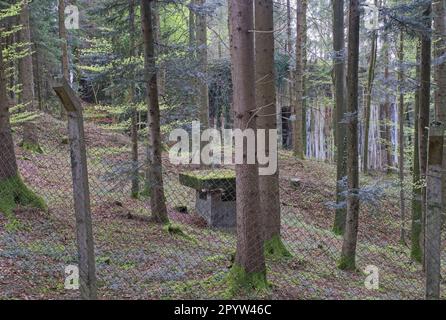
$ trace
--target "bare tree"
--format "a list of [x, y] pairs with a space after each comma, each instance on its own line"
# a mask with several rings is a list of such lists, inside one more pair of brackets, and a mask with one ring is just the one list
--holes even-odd
[[293, 122], [293, 149], [295, 156], [300, 159], [304, 159], [304, 143], [302, 135], [303, 131], [302, 123], [303, 105], [303, 48], [304, 32], [303, 17], [304, 13], [303, 8], [303, 0], [297, 0], [296, 18], [297, 16], [296, 27], [297, 36], [296, 43], [296, 58], [295, 81], [295, 96]]
[[150, 200], [152, 216], [153, 220], [157, 222], [164, 223], [168, 222], [167, 210], [165, 200], [162, 172], [162, 157], [160, 125], [160, 115], [156, 66], [156, 62], [154, 40], [154, 27], [152, 14], [155, 0], [141, 0], [141, 20], [144, 42], [145, 79], [147, 88], [148, 98], [148, 121], [149, 141], [151, 153], [148, 155], [149, 165]]
[[399, 121], [399, 155], [398, 159], [399, 173], [400, 195], [400, 215], [401, 219], [400, 238], [401, 242], [405, 244], [405, 214], [406, 216], [405, 207], [404, 180], [404, 149], [405, 145], [404, 136], [404, 120], [405, 106], [403, 86], [404, 76], [403, 64], [404, 58], [404, 34], [402, 30], [400, 32], [400, 37], [398, 53], [399, 65], [400, 63], [398, 75], [399, 85], [399, 103], [398, 107]]
[[207, 42], [207, 14], [205, 8], [205, 0], [195, 0], [196, 4], [201, 9], [195, 14], [196, 22], [196, 27], [195, 27], [199, 68], [200, 78], [198, 82], [199, 86], [199, 102], [200, 122], [203, 129], [209, 127], [209, 97], [207, 81], [206, 79], [207, 75], [208, 65]]
[[[237, 248], [235, 262], [231, 271], [236, 280], [233, 282], [238, 286], [244, 283], [251, 287], [266, 286], [266, 273], [263, 248], [263, 242], [260, 222], [259, 179], [258, 164], [244, 164], [236, 164], [236, 173], [237, 223]], [[255, 113], [256, 109], [255, 92], [255, 65], [254, 42], [254, 11], [253, 0], [229, 0], [230, 24], [231, 52], [234, 114], [235, 118], [235, 127], [244, 130], [249, 128], [256, 130], [256, 120]], [[244, 148], [244, 159], [248, 159]]]
[[347, 177], [348, 183], [347, 206], [347, 212], [345, 230], [341, 256], [339, 264], [340, 269], [353, 270], [356, 268], [356, 251], [359, 216], [359, 178], [358, 155], [358, 81], [359, 59], [359, 41], [360, 9], [359, 0], [350, 0], [349, 11], [348, 61], [347, 100], [348, 113], [347, 148]]
[[[131, 194], [134, 198], [138, 197], [139, 193], [139, 170], [138, 147], [138, 114], [136, 106], [134, 104], [135, 89], [134, 78], [135, 74], [133, 71], [129, 74], [131, 75], [129, 90], [128, 100], [130, 105], [132, 109], [131, 120], [131, 130], [132, 152], [132, 179]], [[136, 30], [135, 29], [135, 0], [129, 0], [129, 25], [130, 45], [129, 52], [130, 58], [132, 62], [136, 54], [135, 39]]]
[[[277, 149], [270, 149], [271, 144], [277, 146], [275, 142], [269, 141], [269, 130], [277, 130], [276, 105], [275, 70], [274, 69], [274, 39], [273, 4], [273, 0], [257, 0], [255, 3], [255, 28], [256, 32], [255, 37], [256, 85], [256, 103], [258, 112], [257, 129], [265, 129], [265, 153], [271, 155], [271, 153], [277, 154]], [[280, 238], [280, 226], [281, 222], [280, 207], [279, 173], [278, 168], [273, 175], [261, 175], [259, 178], [260, 206], [262, 215], [261, 223], [264, 230], [264, 245], [266, 253], [274, 255], [289, 255]]]
[[[423, 13], [425, 20], [426, 31], [421, 34], [421, 53], [420, 76], [420, 96], [419, 101], [420, 105], [419, 114], [419, 149], [420, 179], [425, 182], [426, 179], [428, 142], [428, 133], [430, 110], [431, 71], [431, 54], [432, 42], [430, 33], [431, 25], [431, 20], [432, 6], [430, 2]], [[422, 188], [421, 233], [420, 239], [421, 243], [420, 247], [423, 252], [421, 256], [424, 265], [424, 234], [425, 230], [426, 204], [426, 189], [425, 184]]]
[[[369, 165], [368, 161], [369, 155], [369, 136], [370, 128], [371, 106], [373, 86], [375, 75], [375, 70], [377, 55], [377, 31], [373, 30], [371, 33], [371, 48], [370, 53], [368, 73], [366, 89], [365, 106], [364, 140], [363, 161], [363, 172], [367, 174]], [[377, 5], [377, 1], [375, 0], [375, 5]]]
[[336, 169], [337, 173], [336, 200], [338, 207], [337, 206], [333, 229], [336, 234], [343, 234], [345, 229], [345, 223], [346, 209], [341, 204], [345, 199], [342, 194], [344, 190], [342, 182], [346, 176], [346, 131], [345, 124], [343, 120], [345, 115], [345, 95], [346, 91], [345, 64], [344, 19], [344, 0], [332, 0], [333, 10], [333, 48], [335, 53], [333, 62], [334, 66], [335, 103], [336, 109], [336, 140], [337, 156], [336, 161], [337, 167]]

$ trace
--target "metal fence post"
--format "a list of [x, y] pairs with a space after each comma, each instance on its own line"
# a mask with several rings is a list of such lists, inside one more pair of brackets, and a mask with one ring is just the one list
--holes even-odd
[[95, 266], [94, 243], [93, 238], [89, 189], [88, 174], [83, 122], [82, 107], [79, 99], [68, 83], [65, 78], [61, 78], [53, 88], [67, 112], [70, 147], [73, 188], [74, 203], [76, 222], [77, 245], [79, 260], [80, 288], [81, 298], [86, 299], [97, 299], [97, 288]]

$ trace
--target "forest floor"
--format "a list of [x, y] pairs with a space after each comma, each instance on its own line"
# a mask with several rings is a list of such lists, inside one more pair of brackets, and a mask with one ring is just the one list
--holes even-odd
[[[93, 122], [85, 125], [88, 154], [93, 223], [99, 292], [100, 299], [203, 299], [228, 298], [226, 276], [229, 270], [236, 243], [234, 233], [210, 229], [193, 211], [195, 195], [194, 191], [179, 184], [178, 173], [183, 169], [173, 166], [164, 158], [166, 196], [170, 220], [184, 233], [171, 232], [166, 227], [149, 222], [150, 210], [147, 198], [131, 199], [130, 194], [130, 145], [128, 136], [103, 129]], [[358, 270], [354, 272], [341, 271], [336, 267], [343, 239], [331, 231], [335, 211], [329, 204], [335, 197], [335, 166], [314, 160], [296, 161], [288, 151], [280, 151], [280, 177], [282, 216], [282, 239], [293, 257], [280, 259], [267, 258], [267, 272], [270, 289], [260, 292], [243, 293], [232, 298], [277, 299], [421, 299], [424, 295], [424, 280], [420, 265], [411, 260], [408, 246], [400, 242], [399, 199], [394, 177], [365, 176], [361, 178], [367, 203], [361, 206], [357, 260]], [[44, 154], [34, 154], [15, 146], [21, 174], [28, 185], [46, 200], [49, 208], [48, 213], [19, 207], [15, 212], [15, 219], [7, 219], [0, 212], [0, 299], [59, 299], [78, 298], [79, 292], [64, 289], [65, 266], [77, 263], [70, 162], [65, 123], [45, 115], [38, 120], [39, 136]], [[379, 269], [379, 290], [367, 289], [364, 283], [367, 276], [364, 270], [371, 264]], [[408, 206], [405, 229], [410, 231], [410, 206]], [[17, 145], [21, 135], [20, 128], [16, 128], [14, 135]], [[178, 206], [187, 206], [189, 214], [177, 211]], [[292, 185], [289, 178], [299, 178], [299, 184]], [[446, 271], [443, 262], [442, 275]], [[441, 294], [446, 298], [446, 289]], [[141, 156], [145, 153], [142, 145]]]

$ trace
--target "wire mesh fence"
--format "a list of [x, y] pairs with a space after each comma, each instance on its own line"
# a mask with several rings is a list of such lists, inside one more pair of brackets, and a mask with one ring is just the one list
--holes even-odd
[[[98, 284], [98, 298], [104, 299], [214, 299], [231, 297], [235, 298], [274, 299], [424, 299], [425, 279], [421, 264], [413, 261], [410, 254], [411, 207], [412, 185], [406, 182], [406, 218], [402, 221], [399, 209], [399, 186], [393, 182], [377, 180], [369, 176], [362, 178], [362, 195], [357, 252], [357, 272], [342, 271], [337, 267], [342, 245], [342, 237], [332, 233], [334, 211], [329, 202], [335, 199], [335, 173], [331, 164], [314, 161], [297, 161], [287, 150], [279, 153], [281, 220], [281, 238], [290, 255], [284, 257], [266, 256], [267, 276], [270, 289], [229, 296], [227, 275], [233, 265], [237, 247], [235, 171], [232, 166], [223, 166], [201, 170], [198, 166], [173, 165], [164, 152], [162, 161], [165, 200], [170, 224], [158, 224], [151, 220], [149, 187], [144, 187], [148, 164], [141, 160], [138, 166], [142, 190], [137, 198], [131, 196], [132, 158], [129, 136], [105, 130], [88, 121], [85, 125], [96, 269]], [[35, 299], [79, 299], [79, 291], [66, 289], [66, 266], [78, 264], [69, 145], [65, 121], [57, 120], [47, 114], [35, 120], [42, 154], [18, 146], [23, 135], [22, 127], [14, 128], [15, 150], [21, 177], [28, 187], [44, 199], [48, 210], [44, 211], [20, 206], [10, 214], [0, 214], [0, 299], [26, 298]], [[378, 287], [370, 287], [370, 275], [376, 271], [379, 276]], [[140, 160], [146, 156], [145, 145], [140, 145]], [[445, 273], [445, 257], [443, 249], [441, 275]], [[401, 225], [406, 229], [405, 242], [401, 240]], [[0, 195], [2, 200], [8, 190], [1, 188]], [[442, 298], [446, 294], [443, 285]]]

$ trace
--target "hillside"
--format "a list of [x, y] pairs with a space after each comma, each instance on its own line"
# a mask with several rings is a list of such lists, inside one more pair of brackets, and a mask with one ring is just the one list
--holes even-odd
[[[86, 129], [95, 247], [100, 299], [228, 298], [226, 276], [235, 250], [234, 233], [208, 229], [203, 219], [194, 214], [194, 191], [178, 184], [179, 169], [164, 159], [166, 192], [169, 216], [175, 227], [160, 226], [149, 221], [150, 208], [147, 199], [141, 198], [137, 200], [130, 197], [130, 182], [128, 178], [130, 157], [129, 138], [124, 135], [107, 131], [92, 123], [86, 123]], [[336, 265], [343, 239], [333, 234], [331, 228], [334, 212], [328, 204], [334, 200], [335, 170], [334, 165], [310, 160], [296, 161], [288, 151], [280, 151], [280, 174], [282, 217], [282, 236], [292, 257], [277, 259], [270, 256], [267, 260], [269, 290], [250, 294], [251, 298], [316, 299], [392, 299], [423, 298], [423, 276], [420, 266], [410, 260], [409, 249], [399, 242], [400, 221], [396, 191], [389, 187], [374, 201], [361, 206], [357, 272], [347, 272], [337, 269]], [[0, 215], [0, 299], [55, 299], [78, 298], [78, 292], [64, 289], [64, 267], [76, 262], [73, 206], [70, 166], [65, 124], [45, 114], [37, 122], [39, 138], [44, 154], [34, 154], [15, 146], [21, 174], [29, 186], [45, 199], [49, 208], [48, 213], [21, 208], [15, 211], [15, 219]], [[369, 265], [376, 265], [380, 272], [380, 290], [369, 290], [364, 285], [365, 276], [364, 269]], [[363, 185], [379, 185], [387, 182], [369, 176], [361, 178]], [[21, 133], [18, 128], [13, 136], [18, 143]], [[290, 184], [290, 178], [299, 178], [298, 184]], [[188, 207], [186, 213], [178, 207]], [[141, 159], [145, 150], [141, 147]]]

